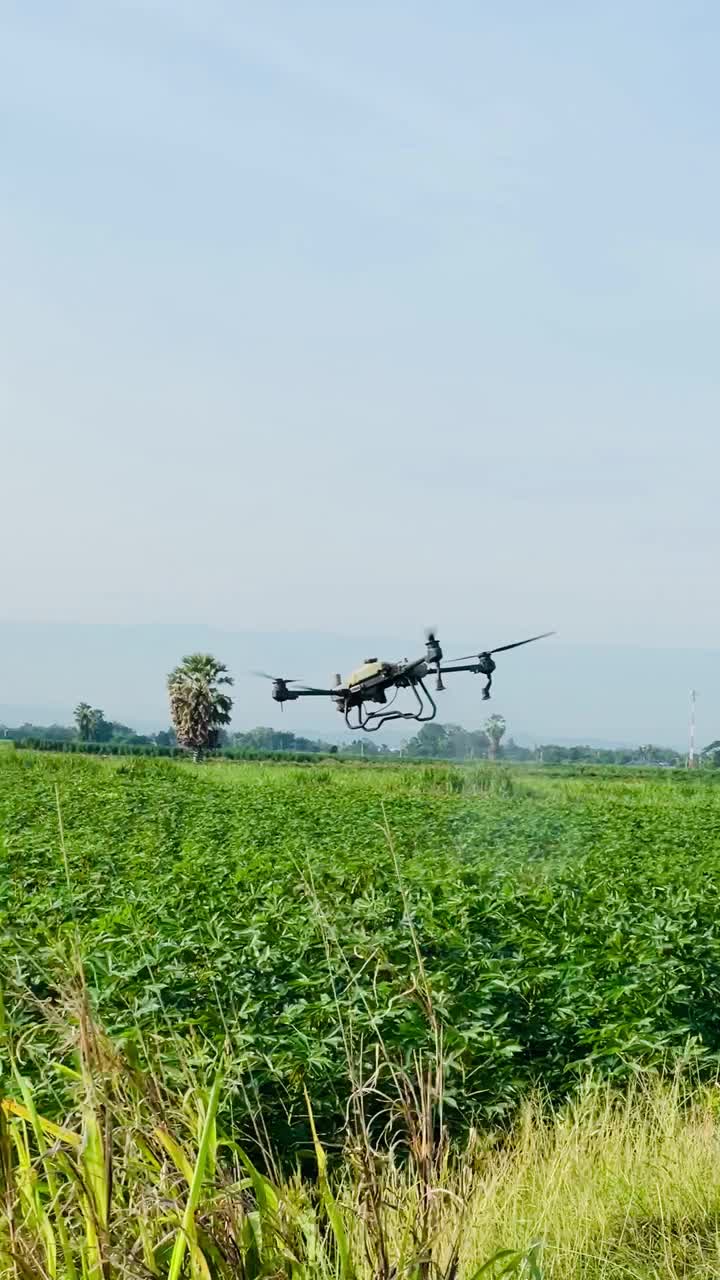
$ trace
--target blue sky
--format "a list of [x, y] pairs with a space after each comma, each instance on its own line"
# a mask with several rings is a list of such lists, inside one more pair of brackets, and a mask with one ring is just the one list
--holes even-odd
[[261, 631], [303, 628], [360, 634], [416, 635], [427, 621], [469, 640], [558, 627], [564, 641], [716, 647], [720, 616], [716, 583], [719, 465], [717, 340], [720, 305], [720, 171], [717, 165], [719, 10], [708, 3], [365, 3], [84, 3], [0, 2], [0, 430], [0, 502], [4, 518], [2, 616], [7, 621], [186, 623]]

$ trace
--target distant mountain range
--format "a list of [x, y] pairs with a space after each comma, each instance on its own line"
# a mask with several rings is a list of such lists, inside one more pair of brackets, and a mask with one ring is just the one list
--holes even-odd
[[[146, 731], [166, 727], [169, 721], [165, 688], [166, 673], [188, 652], [206, 649], [225, 661], [236, 678], [234, 728], [243, 729], [265, 724], [340, 742], [347, 736], [335, 709], [319, 700], [290, 704], [283, 715], [271, 699], [269, 683], [249, 675], [254, 668], [329, 685], [336, 670], [345, 675], [365, 657], [411, 658], [406, 641], [316, 633], [229, 631], [202, 625], [109, 625], [0, 623], [0, 722], [70, 723], [74, 706], [82, 699], [102, 708], [108, 717]], [[494, 709], [506, 716], [509, 734], [524, 745], [546, 742], [614, 747], [650, 742], [682, 748], [686, 745], [690, 687], [698, 688], [698, 737], [700, 745], [720, 736], [720, 653], [716, 650], [668, 650], [623, 646], [568, 645], [553, 637], [500, 658], [491, 703], [481, 702], [479, 682], [471, 675], [448, 680], [448, 691], [438, 697], [438, 719], [476, 729]], [[446, 655], [467, 654], [481, 637], [441, 636]], [[392, 742], [413, 734], [415, 724], [389, 727], [383, 737]]]

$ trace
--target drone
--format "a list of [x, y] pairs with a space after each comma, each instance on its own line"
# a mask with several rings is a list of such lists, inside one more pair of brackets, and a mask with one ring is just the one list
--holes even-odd
[[[368, 658], [343, 681], [339, 673], [335, 676], [333, 688], [322, 688], [306, 685], [293, 678], [274, 676], [260, 670], [252, 674], [272, 681], [272, 697], [279, 705], [305, 697], [329, 697], [343, 716], [348, 729], [354, 731], [376, 732], [385, 723], [396, 720], [432, 721], [437, 713], [437, 706], [427, 686], [427, 677], [435, 676], [434, 692], [445, 691], [443, 677], [465, 672], [485, 676], [482, 699], [489, 700], [495, 666], [494, 655], [532, 643], [555, 633], [548, 632], [492, 649], [451, 660], [448, 665], [443, 665], [443, 652], [433, 629], [426, 632], [426, 650], [423, 656], [413, 661], [391, 662]], [[393, 704], [402, 690], [409, 690], [414, 700], [411, 710], [394, 709]]]

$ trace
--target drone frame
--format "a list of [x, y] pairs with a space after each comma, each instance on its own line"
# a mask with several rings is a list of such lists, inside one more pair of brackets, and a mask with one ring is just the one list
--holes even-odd
[[[432, 721], [437, 716], [437, 705], [425, 682], [427, 675], [436, 676], [435, 692], [444, 692], [443, 676], [466, 672], [484, 675], [487, 679], [482, 691], [483, 700], [489, 700], [495, 664], [493, 654], [516, 648], [553, 634], [549, 632], [521, 641], [453, 660], [448, 666], [442, 666], [443, 652], [432, 630], [426, 636], [426, 654], [413, 662], [380, 664], [380, 670], [354, 685], [337, 684], [334, 688], [326, 689], [303, 685], [291, 690], [288, 685], [298, 682], [286, 678], [266, 676], [264, 672], [255, 673], [273, 680], [272, 697], [281, 704], [303, 697], [330, 697], [343, 716], [349, 731], [376, 732], [389, 721], [412, 720], [422, 723]], [[365, 703], [374, 702], [382, 706], [387, 704], [386, 694], [391, 690], [411, 689], [418, 707], [413, 711], [390, 710], [365, 711]]]

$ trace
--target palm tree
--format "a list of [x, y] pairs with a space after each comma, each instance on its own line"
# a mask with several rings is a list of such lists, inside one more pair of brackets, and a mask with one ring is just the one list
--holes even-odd
[[499, 751], [501, 742], [506, 730], [506, 724], [505, 720], [501, 715], [493, 714], [486, 722], [484, 726], [484, 731], [488, 740], [488, 755], [491, 760], [496, 760]]
[[232, 699], [219, 689], [219, 685], [232, 685], [233, 681], [225, 665], [209, 654], [196, 653], [185, 657], [168, 676], [167, 685], [170, 698], [170, 712], [178, 743], [192, 752], [195, 760], [200, 760], [204, 751], [217, 745], [220, 728], [231, 720]]
[[84, 741], [89, 741], [93, 738], [96, 727], [96, 716], [97, 714], [87, 702], [82, 702], [75, 708], [74, 717], [80, 739]]

